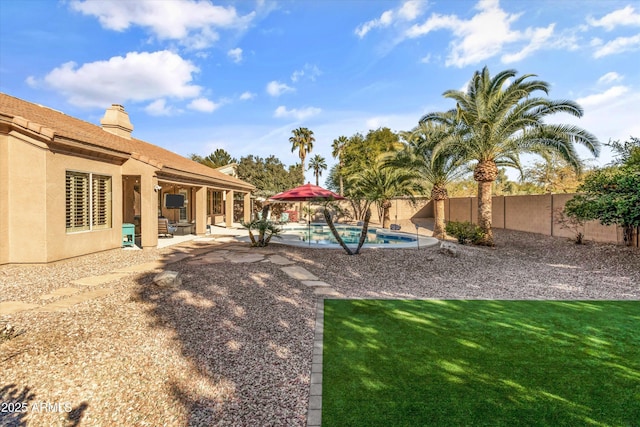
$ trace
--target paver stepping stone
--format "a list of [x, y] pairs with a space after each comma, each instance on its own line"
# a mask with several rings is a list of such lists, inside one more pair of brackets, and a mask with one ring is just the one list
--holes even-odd
[[215, 263], [222, 263], [226, 261], [223, 257], [219, 256], [203, 256], [205, 257], [198, 258], [188, 262], [187, 264], [190, 265], [205, 265]]
[[305, 280], [301, 281], [301, 283], [309, 287], [330, 287], [330, 285], [325, 282], [316, 280]]
[[262, 261], [264, 258], [264, 256], [259, 254], [234, 254], [232, 255], [228, 255], [228, 259], [233, 263], [249, 263], [253, 262]]
[[278, 265], [289, 265], [294, 263], [294, 262], [285, 257], [284, 257], [280, 255], [271, 255], [267, 260], [271, 262]]
[[0, 302], [0, 315], [5, 315], [12, 314], [32, 309], [41, 306], [37, 304], [26, 303], [19, 301], [6, 301], [4, 302]]
[[51, 312], [62, 311], [72, 306], [82, 302], [107, 295], [113, 292], [113, 289], [109, 288], [102, 288], [78, 294], [58, 301], [56, 301], [48, 304], [39, 308], [35, 311], [42, 312]]
[[46, 300], [47, 299], [51, 299], [60, 296], [67, 296], [75, 294], [79, 292], [80, 290], [79, 288], [67, 287], [62, 287], [64, 288], [59, 288], [48, 294], [47, 294], [40, 296], [40, 299]]
[[282, 267], [281, 270], [291, 277], [298, 280], [305, 281], [303, 280], [314, 281], [320, 280], [314, 275], [307, 270], [302, 267], [298, 266], [291, 266], [287, 267]]
[[123, 277], [127, 275], [126, 273], [111, 273], [97, 276], [91, 276], [75, 280], [70, 283], [75, 285], [88, 286], [95, 286], [107, 283], [118, 280]]

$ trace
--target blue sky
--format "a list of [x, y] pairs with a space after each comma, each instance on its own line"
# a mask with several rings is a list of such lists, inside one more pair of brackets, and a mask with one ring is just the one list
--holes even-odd
[[[636, 0], [538, 0], [534, 1], [462, 0], [395, 1], [359, 0], [244, 1], [98, 0], [1, 0], [0, 5], [0, 91], [36, 103], [42, 104], [98, 125], [106, 107], [114, 103], [124, 105], [135, 128], [132, 135], [186, 156], [192, 153], [206, 155], [221, 147], [237, 158], [250, 154], [264, 157], [274, 154], [288, 166], [299, 161], [288, 140], [293, 129], [303, 126], [313, 130], [316, 138], [312, 154], [321, 154], [332, 166], [331, 145], [335, 138], [386, 126], [396, 131], [412, 129], [424, 113], [451, 109], [454, 105], [441, 94], [448, 89], [463, 89], [473, 73], [487, 65], [493, 74], [505, 69], [515, 69], [521, 74], [532, 73], [553, 85], [549, 98], [576, 100], [586, 111], [581, 120], [556, 115], [552, 121], [573, 122], [595, 134], [603, 142], [640, 135], [640, 2]], [[606, 149], [595, 164], [606, 164], [612, 157]]]

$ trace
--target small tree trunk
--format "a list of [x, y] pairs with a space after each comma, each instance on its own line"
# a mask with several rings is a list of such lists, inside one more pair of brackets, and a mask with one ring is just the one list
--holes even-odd
[[371, 211], [369, 208], [365, 214], [364, 223], [362, 227], [361, 233], [358, 245], [355, 254], [358, 254], [361, 248], [366, 240], [368, 229], [368, 227], [371, 215]]
[[494, 246], [492, 230], [492, 181], [482, 181], [478, 183], [478, 224], [484, 233], [484, 237], [478, 244], [489, 246]]
[[333, 222], [331, 216], [326, 206], [323, 211], [324, 217], [333, 235], [336, 239], [342, 248], [346, 251], [348, 255], [354, 255], [350, 248], [346, 245], [337, 231]]
[[445, 202], [443, 198], [439, 200], [434, 200], [434, 226], [433, 237], [442, 240], [446, 239], [445, 224]]
[[384, 200], [381, 204], [382, 212], [382, 224], [383, 228], [387, 229], [389, 228], [391, 223], [390, 214], [390, 210], [392, 206], [392, 202], [388, 200]]

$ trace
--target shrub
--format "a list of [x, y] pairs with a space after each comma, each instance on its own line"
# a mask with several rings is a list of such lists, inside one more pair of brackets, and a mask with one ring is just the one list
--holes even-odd
[[480, 227], [467, 221], [461, 222], [449, 221], [446, 225], [445, 229], [446, 233], [455, 237], [460, 244], [465, 244], [470, 243], [475, 244], [481, 241], [484, 237], [484, 233]]

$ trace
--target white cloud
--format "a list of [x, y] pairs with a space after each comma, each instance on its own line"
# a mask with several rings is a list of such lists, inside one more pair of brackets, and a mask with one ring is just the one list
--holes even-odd
[[187, 107], [193, 110], [209, 113], [214, 111], [219, 108], [221, 104], [217, 104], [205, 98], [198, 98], [193, 100], [189, 103]]
[[614, 86], [601, 93], [590, 95], [578, 99], [575, 101], [583, 107], [587, 107], [598, 106], [609, 103], [613, 102], [621, 96], [629, 91], [629, 88], [625, 86]]
[[215, 29], [232, 29], [245, 30], [257, 14], [252, 12], [244, 16], [239, 15], [234, 7], [218, 6], [206, 1], [178, 0], [139, 0], [133, 1], [111, 0], [93, 1], [71, 0], [70, 7], [74, 10], [84, 14], [97, 17], [103, 27], [109, 29], [122, 32], [132, 26], [139, 26], [147, 29], [156, 37], [161, 40], [177, 40], [184, 45], [197, 49], [202, 49], [208, 47], [220, 37]]
[[321, 70], [315, 65], [309, 64], [305, 64], [303, 68], [299, 70], [294, 71], [291, 77], [291, 79], [294, 83], [301, 79], [301, 78], [306, 76], [306, 78], [312, 81], [315, 81], [317, 77], [322, 74]]
[[150, 115], [155, 116], [168, 116], [172, 115], [176, 111], [171, 107], [166, 105], [166, 99], [159, 99], [154, 101], [145, 107], [145, 111]]
[[[592, 133], [603, 143], [609, 140], [626, 140], [631, 136], [640, 135], [640, 123], [637, 119], [637, 111], [628, 105], [636, 105], [640, 104], [640, 92], [629, 87], [617, 86], [600, 93], [580, 98], [575, 101], [584, 107], [585, 112], [583, 118], [578, 118], [568, 115], [559, 115], [558, 122], [578, 125]], [[612, 155], [604, 146], [597, 164], [604, 165], [612, 160]], [[580, 147], [578, 151], [587, 159], [588, 155], [586, 150]]]
[[532, 53], [548, 45], [554, 31], [554, 23], [546, 27], [528, 28], [524, 31], [512, 30], [512, 25], [520, 18], [521, 14], [510, 14], [501, 9], [498, 0], [480, 0], [475, 7], [479, 12], [470, 19], [464, 20], [455, 15], [448, 15], [432, 14], [423, 24], [415, 24], [404, 33], [407, 38], [415, 38], [423, 36], [437, 30], [444, 29], [451, 31], [455, 37], [450, 44], [450, 51], [445, 63], [448, 66], [462, 67], [484, 61], [488, 58], [501, 54], [506, 46], [517, 42], [530, 41], [516, 53], [502, 55], [502, 62], [512, 62], [520, 60], [528, 56]]
[[236, 49], [232, 49], [227, 52], [227, 56], [231, 58], [235, 63], [239, 63], [242, 61], [243, 57], [243, 50], [240, 48], [234, 48]]
[[123, 103], [127, 101], [146, 101], [166, 97], [172, 97], [180, 99], [198, 97], [202, 87], [192, 84], [193, 74], [199, 71], [195, 65], [176, 54], [168, 51], [149, 52], [130, 52], [125, 57], [117, 56], [105, 61], [87, 63], [80, 66], [72, 62], [66, 63], [48, 73], [44, 78], [46, 85], [68, 96], [69, 102], [75, 105], [88, 107], [92, 106], [103, 107], [112, 103]]
[[632, 6], [629, 5], [624, 8], [617, 10], [606, 15], [599, 19], [595, 19], [591, 17], [586, 18], [589, 25], [596, 27], [603, 27], [606, 31], [611, 31], [619, 26], [640, 26], [640, 13], [636, 13]]
[[636, 35], [631, 37], [619, 37], [613, 40], [603, 44], [599, 44], [602, 42], [598, 39], [594, 39], [592, 42], [592, 46], [598, 46], [593, 55], [595, 59], [610, 55], [633, 51], [640, 49], [640, 34]]
[[284, 83], [281, 83], [277, 81], [272, 81], [267, 84], [266, 90], [269, 95], [276, 97], [286, 92], [290, 92], [296, 90], [289, 86]]
[[388, 27], [399, 21], [414, 21], [422, 12], [426, 2], [422, 0], [407, 0], [398, 8], [384, 11], [379, 18], [371, 20], [359, 25], [354, 32], [360, 38], [365, 37], [367, 33], [376, 28], [381, 28]]
[[534, 52], [544, 47], [552, 35], [553, 35], [555, 24], [551, 24], [545, 28], [527, 29], [524, 34], [525, 38], [531, 40], [530, 43], [518, 52], [511, 54], [504, 54], [501, 59], [503, 63], [511, 63], [519, 61], [527, 57]]
[[624, 78], [621, 75], [615, 72], [608, 72], [599, 78], [598, 81], [599, 84], [606, 84], [618, 81], [620, 81]]
[[248, 91], [246, 91], [241, 94], [239, 98], [241, 100], [249, 100], [255, 98], [256, 94]]
[[285, 106], [278, 106], [274, 112], [274, 117], [279, 118], [293, 118], [297, 120], [303, 120], [318, 114], [323, 110], [319, 109], [321, 108], [309, 107], [302, 109], [292, 109], [288, 110]]

